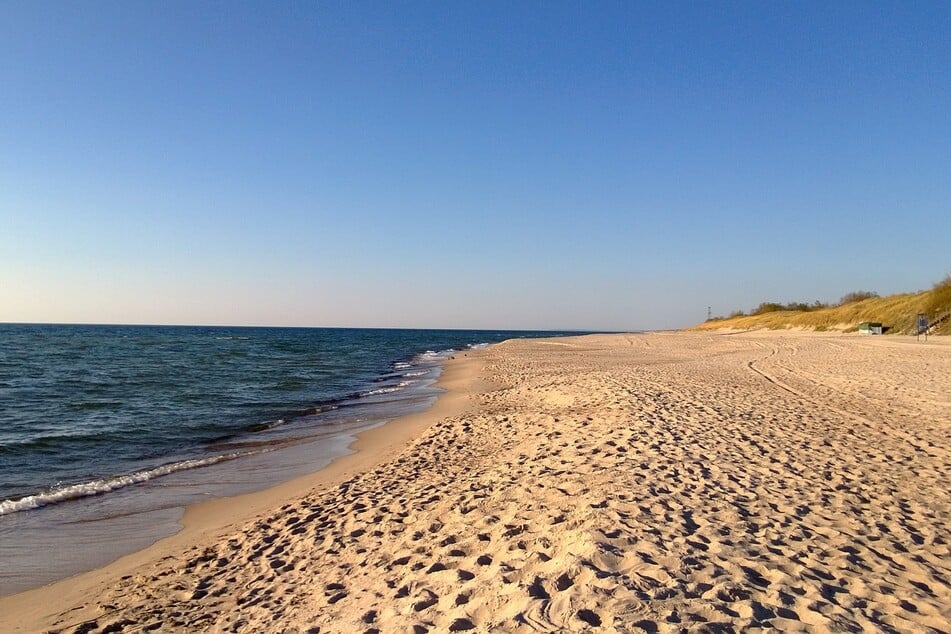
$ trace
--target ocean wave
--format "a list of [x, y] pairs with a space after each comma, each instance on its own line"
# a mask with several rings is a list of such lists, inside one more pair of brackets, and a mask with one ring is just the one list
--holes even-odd
[[[408, 370], [412, 370], [412, 372], [406, 372], [403, 376], [420, 376], [428, 372], [428, 368], [436, 362], [441, 362], [457, 351], [454, 347], [437, 351], [431, 349], [415, 355], [411, 360], [398, 361], [393, 364], [394, 371], [402, 372]], [[427, 369], [421, 370], [416, 369], [421, 365]]]
[[110, 492], [180, 471], [207, 466], [248, 455], [253, 452], [236, 452], [207, 458], [187, 460], [163, 465], [152, 469], [144, 470], [110, 478], [53, 488], [49, 491], [14, 499], [0, 501], [0, 516], [43, 507], [49, 505]]
[[386, 394], [395, 392], [400, 390], [403, 388], [397, 386], [390, 387], [380, 388], [368, 391], [363, 393], [363, 396], [371, 396], [381, 394]]
[[115, 433], [111, 431], [77, 431], [70, 433], [66, 432], [57, 434], [38, 435], [0, 443], [0, 453], [24, 451], [30, 449], [54, 449], [66, 445], [105, 443], [113, 442], [115, 438]]
[[360, 397], [360, 393], [353, 393], [352, 395], [339, 399], [325, 401], [317, 403], [312, 407], [290, 411], [285, 414], [282, 418], [282, 423], [288, 420], [308, 416], [313, 416], [336, 410], [345, 405], [347, 399]]
[[307, 385], [307, 383], [302, 377], [290, 376], [292, 377], [287, 377], [272, 385], [272, 389], [279, 391], [289, 391], [294, 392], [299, 391]]
[[277, 420], [265, 422], [254, 423], [247, 426], [244, 430], [254, 433], [269, 430], [284, 424], [286, 422], [284, 418], [278, 418]]
[[123, 403], [119, 401], [84, 401], [72, 404], [71, 407], [77, 410], [91, 410], [110, 409], [114, 409], [122, 407]]

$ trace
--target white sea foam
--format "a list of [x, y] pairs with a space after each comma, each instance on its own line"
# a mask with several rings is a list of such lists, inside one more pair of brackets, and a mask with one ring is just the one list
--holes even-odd
[[394, 364], [394, 369], [398, 370], [407, 369], [411, 367], [411, 364], [406, 362], [398, 362]]
[[419, 370], [421, 371], [416, 371], [408, 372], [404, 373], [403, 377], [414, 377], [423, 376], [429, 373], [429, 370]]
[[365, 393], [365, 396], [369, 396], [383, 394], [392, 393], [400, 390], [402, 387], [387, 387], [371, 390]]
[[170, 474], [175, 472], [202, 467], [247, 455], [253, 452], [240, 452], [227, 454], [201, 459], [195, 459], [172, 463], [150, 469], [110, 478], [53, 488], [49, 491], [17, 499], [0, 501], [0, 516], [38, 508], [53, 504], [109, 492]]

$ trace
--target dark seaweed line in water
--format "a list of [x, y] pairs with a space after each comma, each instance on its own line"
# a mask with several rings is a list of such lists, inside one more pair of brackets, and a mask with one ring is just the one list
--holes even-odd
[[[40, 508], [48, 505], [106, 493], [181, 471], [214, 465], [225, 461], [271, 451], [279, 447], [335, 433], [338, 429], [328, 429], [321, 433], [314, 433], [301, 437], [256, 441], [251, 438], [243, 442], [228, 442], [249, 433], [267, 431], [298, 418], [313, 416], [360, 404], [356, 401], [368, 393], [354, 392], [341, 399], [329, 399], [309, 408], [291, 411], [276, 421], [252, 424], [237, 432], [223, 435], [208, 442], [206, 449], [226, 448], [246, 450], [168, 463], [131, 473], [79, 483], [55, 487], [47, 491], [8, 500], [0, 500], [0, 517], [13, 513]], [[23, 442], [0, 445], [0, 453], [15, 451], [25, 446], [41, 447], [54, 445], [56, 441], [110, 443], [118, 434], [95, 434], [57, 435], [38, 438]]]
[[[433, 395], [430, 378], [441, 360], [453, 352], [479, 346], [468, 342], [501, 340], [506, 333], [491, 331], [387, 331], [352, 329], [247, 329], [238, 334], [222, 328], [22, 325], [0, 325], [0, 386], [13, 386], [0, 397], [9, 398], [11, 426], [0, 437], [0, 465], [10, 477], [0, 498], [0, 516], [117, 490], [177, 472], [198, 468], [334, 434], [389, 417], [387, 412], [403, 412]], [[227, 348], [240, 343], [242, 356], [256, 361], [219, 362], [221, 350], [206, 342], [208, 333]], [[297, 393], [281, 400], [284, 386]]]
[[[274, 421], [250, 424], [235, 432], [220, 436], [208, 442], [206, 449], [226, 448], [240, 451], [172, 462], [126, 474], [79, 483], [54, 487], [49, 490], [13, 499], [0, 500], [0, 517], [14, 513], [36, 509], [49, 505], [104, 494], [181, 471], [209, 466], [230, 460], [275, 450], [281, 446], [312, 439], [317, 436], [333, 434], [336, 430], [327, 429], [323, 434], [317, 433], [302, 437], [256, 441], [249, 439], [244, 442], [228, 443], [232, 439], [239, 438], [245, 434], [266, 431], [299, 418], [318, 415], [343, 408], [361, 405], [360, 400], [372, 395], [401, 390], [403, 386], [375, 390], [352, 392], [341, 398], [329, 399], [317, 402], [311, 407], [290, 411]], [[31, 445], [37, 447], [52, 446], [59, 440], [75, 443], [80, 442], [94, 442], [107, 443], [122, 435], [113, 432], [70, 435], [54, 435], [32, 439], [25, 442], [0, 445], [0, 452], [9, 451]], [[390, 373], [380, 377], [383, 381], [403, 375], [397, 373]]]

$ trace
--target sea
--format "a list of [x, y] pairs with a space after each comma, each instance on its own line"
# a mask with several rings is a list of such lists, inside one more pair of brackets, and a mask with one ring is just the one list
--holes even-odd
[[446, 357], [510, 338], [545, 337], [579, 333], [544, 331], [368, 329], [0, 324], [0, 597], [96, 568], [176, 532], [186, 504], [260, 490], [325, 467], [332, 459], [347, 453], [356, 433], [431, 406], [440, 391], [434, 386]]

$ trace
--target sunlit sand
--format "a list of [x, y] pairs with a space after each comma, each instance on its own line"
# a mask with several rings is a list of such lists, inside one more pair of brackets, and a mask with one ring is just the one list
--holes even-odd
[[1, 629], [74, 628], [96, 631], [119, 624], [135, 629], [358, 632], [451, 631], [676, 631], [709, 627], [828, 631], [892, 629], [907, 632], [951, 629], [951, 450], [951, 346], [941, 338], [918, 344], [911, 338], [793, 333], [690, 334], [671, 333], [507, 342], [451, 362], [444, 384], [449, 392], [432, 411], [364, 435], [361, 451], [314, 476], [272, 491], [192, 509], [184, 533], [104, 569], [41, 590], [0, 600]]

